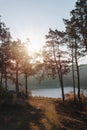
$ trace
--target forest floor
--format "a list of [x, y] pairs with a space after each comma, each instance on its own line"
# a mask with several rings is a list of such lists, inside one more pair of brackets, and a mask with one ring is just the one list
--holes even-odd
[[81, 104], [78, 102], [73, 102], [73, 100], [72, 99], [68, 99], [64, 102], [61, 101], [61, 99], [46, 98], [36, 97], [31, 97], [26, 103], [6, 104], [0, 106], [0, 130], [87, 130], [87, 99], [84, 99], [82, 104]]

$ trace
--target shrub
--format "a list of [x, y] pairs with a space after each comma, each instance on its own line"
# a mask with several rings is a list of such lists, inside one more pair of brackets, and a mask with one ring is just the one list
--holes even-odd
[[13, 95], [8, 92], [9, 91], [4, 88], [5, 87], [0, 86], [0, 104], [6, 103], [12, 101], [13, 97]]

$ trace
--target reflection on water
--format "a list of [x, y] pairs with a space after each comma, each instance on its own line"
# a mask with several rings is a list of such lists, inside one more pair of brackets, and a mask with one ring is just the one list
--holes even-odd
[[[48, 89], [38, 89], [32, 90], [32, 96], [41, 96], [46, 97], [59, 98], [57, 97], [61, 98], [61, 88], [52, 88]], [[64, 90], [65, 94], [68, 93], [73, 92], [73, 88], [71, 87], [65, 87]], [[76, 90], [77, 92], [77, 89]]]

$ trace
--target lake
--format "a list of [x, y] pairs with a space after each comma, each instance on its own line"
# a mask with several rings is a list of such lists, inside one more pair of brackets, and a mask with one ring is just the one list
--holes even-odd
[[[62, 97], [61, 94], [61, 88], [51, 88], [49, 89], [38, 89], [32, 90], [32, 96], [39, 96], [46, 97], [57, 98], [61, 98]], [[73, 92], [73, 88], [71, 87], [65, 87], [64, 90], [65, 94], [72, 92]], [[77, 89], [76, 90], [77, 92]]]

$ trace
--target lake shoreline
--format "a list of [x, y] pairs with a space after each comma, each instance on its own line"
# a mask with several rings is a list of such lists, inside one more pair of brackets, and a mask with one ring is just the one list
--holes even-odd
[[[36, 96], [39, 97], [37, 96], [42, 97], [57, 98], [61, 98], [62, 97], [61, 94], [62, 96], [61, 92], [61, 88], [52, 88], [48, 89], [50, 88], [42, 89], [41, 88], [37, 89], [31, 90], [32, 96]], [[72, 93], [73, 91], [73, 87], [65, 87], [64, 90], [65, 94]], [[77, 93], [77, 89], [76, 87], [76, 91]]]

